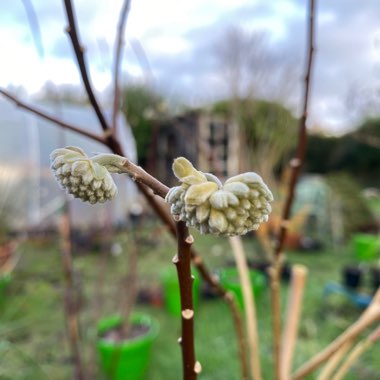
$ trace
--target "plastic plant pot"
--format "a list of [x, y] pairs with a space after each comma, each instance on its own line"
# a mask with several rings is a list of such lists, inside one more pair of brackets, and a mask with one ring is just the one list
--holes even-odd
[[343, 283], [345, 287], [353, 290], [359, 288], [362, 282], [362, 270], [357, 267], [347, 266], [345, 267], [344, 267], [342, 272], [343, 278]]
[[380, 239], [378, 236], [367, 234], [355, 234], [352, 240], [355, 254], [356, 258], [360, 261], [374, 261], [380, 257]]
[[118, 315], [102, 319], [98, 325], [98, 336], [97, 349], [99, 354], [102, 368], [107, 380], [142, 380], [146, 374], [149, 362], [152, 345], [158, 335], [159, 329], [158, 322], [147, 315], [143, 314], [133, 314], [130, 319], [132, 324], [144, 325], [148, 327], [148, 331], [142, 335], [131, 339], [120, 342], [113, 342], [102, 337], [102, 335], [108, 331], [121, 325], [124, 318]]
[[[224, 287], [228, 290], [234, 293], [238, 303], [242, 310], [244, 309], [243, 295], [239, 278], [238, 272], [236, 268], [224, 268], [219, 271], [219, 278], [222, 285]], [[264, 274], [256, 270], [250, 270], [249, 273], [253, 292], [256, 300], [260, 297], [266, 285], [266, 278]]]
[[[177, 274], [175, 268], [169, 268], [163, 272], [161, 278], [162, 283], [164, 292], [164, 304], [166, 309], [170, 314], [175, 316], [179, 316], [181, 312], [180, 292]], [[193, 286], [193, 303], [195, 309], [199, 302], [199, 298], [200, 280], [197, 274], [193, 273], [194, 277]]]

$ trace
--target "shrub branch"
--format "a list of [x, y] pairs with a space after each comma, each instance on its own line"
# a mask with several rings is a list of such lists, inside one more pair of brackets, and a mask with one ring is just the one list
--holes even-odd
[[281, 380], [280, 366], [281, 344], [281, 325], [280, 284], [280, 278], [284, 243], [287, 233], [288, 222], [294, 197], [295, 188], [304, 159], [306, 150], [307, 135], [306, 126], [308, 111], [309, 99], [314, 51], [315, 13], [315, 0], [309, 0], [309, 4], [307, 56], [304, 84], [302, 114], [299, 122], [298, 133], [298, 140], [295, 157], [290, 162], [291, 173], [287, 195], [282, 215], [282, 220], [275, 247], [274, 254], [274, 263], [272, 267], [271, 279], [272, 313], [273, 351], [275, 365], [275, 379]]
[[178, 253], [173, 257], [173, 263], [176, 267], [177, 271], [180, 291], [181, 307], [181, 317], [182, 335], [179, 341], [182, 350], [183, 370], [183, 380], [195, 380], [201, 369], [199, 362], [196, 362], [195, 358], [194, 335], [194, 313], [192, 289], [193, 285], [193, 277], [191, 273], [191, 246], [194, 240], [184, 222], [176, 222], [177, 232]]

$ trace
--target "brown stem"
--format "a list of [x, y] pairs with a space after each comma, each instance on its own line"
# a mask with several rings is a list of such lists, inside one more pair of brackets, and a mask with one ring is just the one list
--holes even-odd
[[38, 116], [59, 126], [77, 133], [99, 142], [105, 145], [105, 141], [103, 137], [85, 130], [81, 128], [65, 122], [49, 114], [45, 111], [40, 110], [37, 108], [22, 101], [18, 98], [11, 94], [7, 91], [0, 88], [0, 94], [2, 95], [14, 103], [18, 107], [26, 110]]
[[290, 162], [291, 172], [287, 195], [282, 214], [282, 219], [274, 252], [274, 263], [272, 269], [271, 281], [274, 283], [271, 287], [272, 291], [272, 321], [273, 337], [274, 355], [276, 379], [281, 380], [280, 367], [280, 361], [281, 349], [280, 345], [281, 335], [281, 325], [280, 282], [280, 278], [282, 262], [282, 253], [285, 240], [287, 234], [288, 222], [293, 201], [296, 184], [305, 155], [307, 138], [306, 126], [308, 111], [311, 72], [312, 68], [314, 52], [314, 27], [315, 0], [309, 0], [308, 40], [306, 70], [304, 84], [302, 115], [299, 121], [298, 134], [298, 142], [295, 156]]
[[315, 10], [315, 0], [309, 0], [309, 11], [308, 34], [307, 59], [303, 98], [303, 111], [299, 123], [298, 142], [295, 157], [290, 162], [291, 172], [287, 196], [282, 215], [282, 222], [280, 227], [279, 236], [276, 243], [275, 251], [275, 255], [279, 256], [282, 251], [287, 232], [288, 223], [287, 222], [289, 218], [294, 195], [295, 186], [305, 157], [307, 137], [306, 125], [308, 113], [308, 109], [310, 89], [310, 82], [312, 66], [313, 62], [314, 50]]
[[134, 181], [142, 184], [153, 190], [153, 192], [163, 198], [168, 194], [169, 188], [154, 177], [152, 176], [139, 166], [126, 159], [123, 165], [123, 168], [126, 172], [132, 179]]
[[74, 51], [77, 62], [83, 82], [91, 104], [95, 112], [103, 130], [103, 131], [107, 131], [109, 127], [103, 114], [101, 110], [98, 102], [92, 89], [87, 68], [85, 63], [84, 54], [85, 49], [80, 43], [76, 25], [75, 17], [73, 8], [71, 0], [64, 0], [64, 4], [68, 22], [68, 26], [66, 30], [70, 38]]
[[79, 328], [77, 310], [77, 304], [75, 294], [75, 290], [73, 270], [72, 255], [70, 232], [70, 220], [68, 206], [66, 202], [64, 212], [61, 217], [60, 230], [61, 255], [63, 266], [65, 285], [64, 308], [66, 319], [68, 333], [68, 337], [72, 358], [74, 362], [74, 380], [85, 380], [79, 345]]
[[115, 53], [113, 75], [113, 93], [114, 91], [113, 101], [112, 118], [111, 125], [115, 134], [117, 127], [117, 115], [119, 111], [120, 106], [119, 102], [120, 100], [120, 96], [119, 79], [121, 60], [123, 44], [123, 36], [125, 29], [127, 18], [129, 12], [131, 0], [125, 0], [122, 7], [119, 18], [118, 28], [117, 35], [115, 43]]
[[183, 380], [195, 380], [201, 368], [199, 362], [196, 362], [195, 358], [194, 335], [194, 314], [192, 288], [193, 282], [193, 277], [191, 274], [191, 245], [194, 239], [190, 234], [184, 222], [176, 222], [177, 231], [178, 253], [174, 256], [173, 261], [176, 267], [177, 271], [180, 290], [181, 306], [182, 335], [179, 341], [182, 349], [183, 369]]

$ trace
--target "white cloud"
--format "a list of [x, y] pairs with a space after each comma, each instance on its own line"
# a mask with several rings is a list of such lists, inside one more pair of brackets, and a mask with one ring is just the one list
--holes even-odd
[[[132, 0], [132, 7], [127, 26], [126, 39], [137, 38], [145, 49], [158, 82], [171, 93], [182, 94], [185, 100], [210, 99], [225, 91], [224, 81], [218, 74], [212, 51], [213, 42], [226, 26], [239, 25], [251, 30], [267, 30], [269, 48], [280, 57], [292, 58], [300, 73], [303, 69], [306, 23], [306, 3], [295, 0], [252, 1], [248, 0], [195, 0], [187, 2], [175, 0], [163, 0], [159, 2], [148, 0]], [[375, 66], [380, 64], [380, 30], [378, 26], [380, 11], [377, 0], [370, 0], [359, 3], [355, 0], [337, 0], [333, 2], [318, 2], [317, 49], [311, 107], [312, 122], [339, 129], [353, 123], [348, 119], [345, 107], [345, 97], [352, 83], [358, 83], [362, 86], [379, 85], [375, 75]], [[72, 55], [70, 43], [63, 31], [66, 21], [62, 3], [42, 0], [33, 0], [39, 18], [42, 38], [45, 50], [45, 59], [41, 61], [34, 47], [22, 2], [0, 2], [0, 45], [3, 53], [1, 59], [0, 86], [11, 84], [22, 85], [30, 92], [36, 92], [48, 79], [57, 84], [68, 83], [80, 84], [80, 79]], [[113, 46], [122, 0], [113, 1], [99, 0], [95, 3], [87, 0], [74, 0], [82, 40], [88, 50], [86, 55], [94, 85], [100, 92], [111, 82], [111, 74]], [[141, 69], [131, 49], [126, 45], [124, 67], [131, 76], [141, 76]], [[293, 100], [299, 91], [300, 79], [289, 93], [288, 98]]]

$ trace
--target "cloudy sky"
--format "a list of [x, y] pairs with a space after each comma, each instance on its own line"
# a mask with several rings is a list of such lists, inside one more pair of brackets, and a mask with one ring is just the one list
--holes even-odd
[[[227, 30], [233, 26], [265, 36], [265, 50], [277, 66], [284, 66], [278, 83], [282, 99], [295, 110], [299, 98], [305, 50], [305, 31], [306, 1], [296, 0], [194, 0], [186, 2], [175, 0], [133, 0], [127, 27], [123, 69], [125, 78], [142, 78], [146, 76], [129, 42], [138, 41], [143, 47], [149, 62], [154, 83], [170, 97], [177, 98], [194, 105], [224, 96], [228, 93], [228, 83], [221, 73], [215, 46], [220, 46]], [[378, 0], [323, 0], [318, 2], [318, 22], [316, 60], [311, 102], [311, 124], [320, 126], [333, 132], [339, 132], [354, 125], [360, 112], [354, 112], [359, 102], [361, 107], [380, 85], [380, 6]], [[0, 2], [0, 37], [1, 55], [0, 86], [21, 85], [31, 94], [36, 93], [48, 79], [57, 84], [80, 84], [80, 79], [72, 57], [71, 45], [64, 31], [66, 23], [62, 0], [16, 0]], [[96, 89], [101, 92], [110, 85], [113, 48], [119, 10], [122, 4], [121, 0], [74, 1], [82, 40], [86, 47], [92, 80]], [[38, 16], [43, 49], [36, 48], [23, 4], [31, 1]]]

